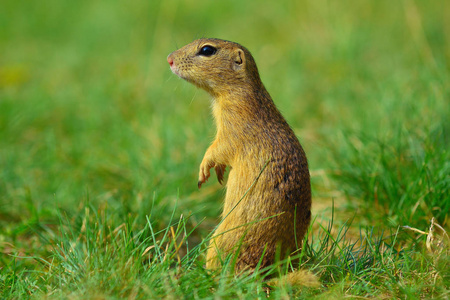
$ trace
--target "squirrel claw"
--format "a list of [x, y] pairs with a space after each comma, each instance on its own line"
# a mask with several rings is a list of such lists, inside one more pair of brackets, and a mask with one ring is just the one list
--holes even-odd
[[215, 170], [218, 180], [219, 183], [222, 184], [226, 166], [221, 164], [217, 164], [215, 167]]
[[201, 174], [199, 177], [198, 184], [198, 188], [200, 189], [202, 184], [206, 182], [207, 182], [208, 179], [210, 175], [209, 172], [208, 172], [206, 176], [202, 173]]
[[200, 189], [203, 183], [205, 183], [207, 180], [207, 178], [203, 178], [205, 179], [199, 179], [198, 184], [198, 188]]

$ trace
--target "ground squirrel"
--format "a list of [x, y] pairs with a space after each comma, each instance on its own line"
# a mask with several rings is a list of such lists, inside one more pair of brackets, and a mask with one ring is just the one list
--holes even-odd
[[173, 73], [207, 91], [213, 98], [212, 108], [217, 128], [216, 138], [205, 154], [200, 166], [198, 188], [209, 179], [211, 167], [215, 169], [219, 182], [222, 182], [226, 166], [230, 166], [223, 212], [222, 221], [216, 230], [207, 252], [207, 268], [218, 268], [227, 256], [239, 249], [236, 264], [236, 271], [254, 270], [258, 265], [262, 268], [274, 263], [278, 251], [281, 259], [300, 248], [311, 219], [311, 198], [310, 177], [305, 153], [294, 133], [277, 108], [261, 81], [255, 61], [247, 49], [236, 43], [218, 39], [198, 39], [169, 55], [167, 59]]

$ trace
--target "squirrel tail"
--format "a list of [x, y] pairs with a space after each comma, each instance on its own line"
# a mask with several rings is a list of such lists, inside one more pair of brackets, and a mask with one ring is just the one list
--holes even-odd
[[314, 287], [319, 287], [320, 283], [316, 275], [315, 275], [309, 271], [300, 269], [289, 273], [279, 278], [273, 278], [266, 283], [270, 286], [280, 286], [287, 285], [291, 286]]

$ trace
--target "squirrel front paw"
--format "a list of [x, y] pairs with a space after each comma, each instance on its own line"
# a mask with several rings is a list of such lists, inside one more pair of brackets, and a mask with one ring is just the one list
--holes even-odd
[[214, 162], [210, 163], [202, 162], [200, 168], [198, 184], [198, 188], [200, 189], [203, 183], [204, 183], [209, 179], [210, 175], [210, 170], [213, 166], [214, 167], [219, 183], [222, 184], [226, 167], [226, 165], [222, 164], [215, 164]]
[[210, 169], [215, 166], [215, 163], [211, 161], [207, 161], [204, 159], [201, 164], [200, 167], [199, 177], [198, 184], [198, 188], [200, 189], [202, 184], [206, 182], [210, 176]]
[[223, 183], [223, 179], [225, 171], [226, 165], [222, 164], [216, 164], [214, 168], [219, 182], [221, 184]]

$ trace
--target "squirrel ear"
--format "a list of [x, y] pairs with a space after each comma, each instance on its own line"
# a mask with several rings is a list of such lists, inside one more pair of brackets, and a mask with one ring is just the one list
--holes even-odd
[[244, 53], [242, 49], [236, 49], [233, 55], [233, 68], [234, 70], [238, 70], [241, 69], [245, 61], [245, 57]]

